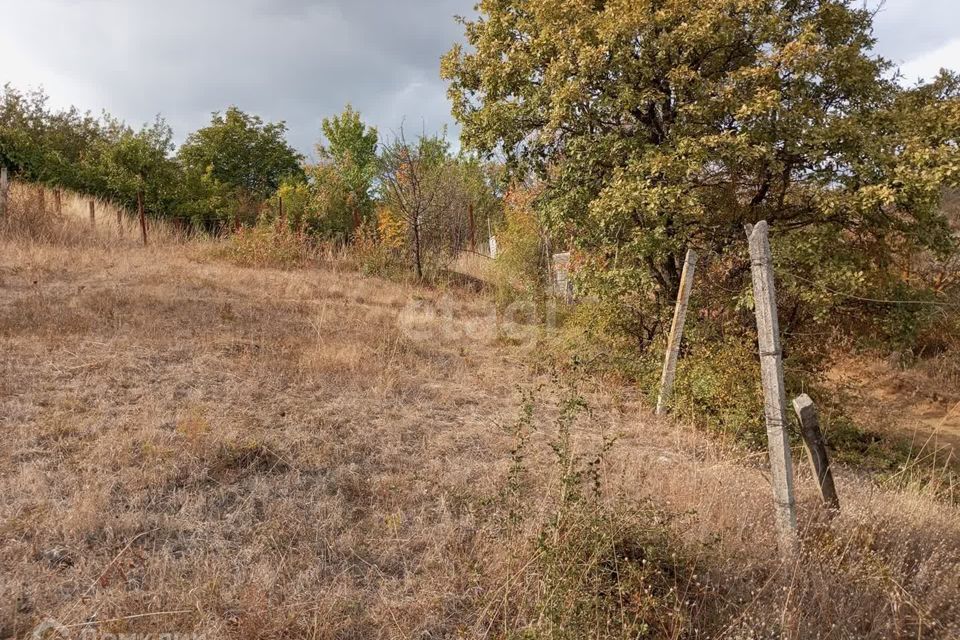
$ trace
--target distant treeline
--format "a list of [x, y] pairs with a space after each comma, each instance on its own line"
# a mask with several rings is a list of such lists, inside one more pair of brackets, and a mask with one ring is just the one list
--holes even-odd
[[443, 136], [422, 136], [409, 143], [402, 135], [390, 142], [382, 142], [374, 128], [367, 126], [349, 105], [342, 114], [323, 121], [325, 143], [317, 146], [320, 162], [311, 166], [286, 140], [287, 126], [282, 122], [266, 122], [233, 106], [212, 115], [209, 125], [192, 133], [177, 148], [171, 127], [160, 117], [138, 129], [106, 113], [98, 117], [74, 107], [62, 110], [52, 109], [43, 90], [21, 91], [7, 84], [0, 93], [0, 161], [17, 179], [87, 194], [133, 209], [141, 195], [147, 215], [178, 220], [209, 232], [227, 229], [241, 223], [252, 224], [265, 214], [277, 216], [283, 199], [285, 218], [305, 232], [328, 239], [347, 242], [365, 225], [376, 225], [377, 206], [392, 206], [394, 219], [418, 218], [418, 226], [431, 219], [431, 232], [458, 246], [471, 242], [499, 207], [496, 167], [466, 156], [454, 156]]

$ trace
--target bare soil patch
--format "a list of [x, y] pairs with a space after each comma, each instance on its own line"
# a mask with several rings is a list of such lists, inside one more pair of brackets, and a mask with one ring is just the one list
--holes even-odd
[[846, 408], [858, 423], [878, 433], [891, 435], [910, 443], [911, 449], [915, 451], [941, 450], [945, 455], [951, 452], [955, 459], [960, 452], [960, 389], [949, 381], [931, 374], [921, 367], [902, 367], [890, 360], [864, 356], [848, 359], [835, 365], [828, 373], [827, 379], [842, 396]]

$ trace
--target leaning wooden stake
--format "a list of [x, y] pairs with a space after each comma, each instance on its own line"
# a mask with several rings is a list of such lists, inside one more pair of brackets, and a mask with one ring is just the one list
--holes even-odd
[[0, 167], [0, 219], [6, 215], [9, 186], [9, 180], [8, 169], [6, 166]]
[[809, 395], [803, 394], [793, 400], [793, 407], [800, 423], [802, 435], [810, 464], [817, 480], [822, 502], [832, 513], [840, 510], [840, 504], [833, 477], [824, 439], [819, 424], [818, 414], [815, 405]]
[[785, 556], [793, 556], [797, 547], [797, 527], [793, 483], [792, 460], [787, 430], [786, 401], [772, 259], [766, 221], [761, 221], [751, 228], [747, 228], [750, 250], [753, 286], [764, 402], [764, 410], [780, 547]]
[[88, 208], [89, 208], [89, 219], [91, 227], [95, 229], [95, 204], [94, 200], [90, 200]]
[[698, 255], [692, 250], [687, 250], [680, 283], [673, 321], [668, 339], [656, 409], [656, 415], [663, 415], [671, 398], [686, 315]]
[[138, 213], [141, 230], [143, 246], [147, 246], [147, 230], [145, 216], [143, 196], [142, 190], [137, 192], [137, 201]]

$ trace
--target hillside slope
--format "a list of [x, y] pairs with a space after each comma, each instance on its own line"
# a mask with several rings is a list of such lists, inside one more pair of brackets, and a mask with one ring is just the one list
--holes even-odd
[[[334, 269], [283, 271], [242, 269], [212, 261], [206, 244], [101, 247], [2, 242], [0, 246], [0, 430], [0, 637], [24, 637], [43, 619], [54, 618], [75, 632], [92, 625], [116, 633], [199, 633], [209, 637], [399, 638], [510, 637], [520, 629], [536, 629], [541, 637], [561, 637], [563, 626], [549, 626], [560, 585], [543, 553], [545, 524], [565, 513], [555, 505], [570, 476], [549, 447], [559, 442], [566, 385], [529, 366], [535, 335], [530, 328], [498, 324], [488, 301], [474, 294], [407, 287]], [[820, 514], [807, 473], [800, 465], [800, 511], [808, 555], [800, 567], [776, 560], [768, 484], [758, 457], [724, 450], [700, 434], [651, 418], [632, 391], [581, 380], [579, 394], [590, 408], [573, 421], [572, 444], [591, 461], [607, 436], [619, 436], [596, 468], [610, 513], [641, 509], [641, 526], [662, 531], [665, 552], [649, 594], [615, 571], [619, 595], [580, 585], [568, 601], [608, 600], [621, 617], [581, 635], [628, 638], [627, 612], [644, 609], [651, 637], [958, 637], [960, 584], [960, 512], [916, 493], [877, 490], [851, 472], [840, 471], [843, 514], [830, 523]], [[529, 390], [532, 419], [522, 422], [518, 387]], [[566, 542], [557, 524], [551, 550]], [[643, 562], [658, 556], [648, 540]], [[625, 525], [613, 545], [627, 544]]]

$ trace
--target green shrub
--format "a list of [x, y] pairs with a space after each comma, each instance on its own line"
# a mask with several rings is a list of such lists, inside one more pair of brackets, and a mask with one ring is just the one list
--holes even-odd
[[355, 265], [364, 274], [377, 276], [397, 281], [403, 281], [411, 279], [409, 267], [402, 254], [402, 250], [386, 242], [381, 238], [375, 223], [365, 223], [357, 231], [353, 241], [348, 248], [348, 254]]
[[250, 227], [241, 227], [238, 231], [227, 238], [215, 251], [215, 256], [242, 267], [293, 269], [305, 266], [316, 259], [316, 250], [304, 235], [292, 230], [286, 225], [261, 221], [257, 225]]
[[712, 340], [696, 340], [687, 344], [683, 356], [678, 363], [676, 381], [671, 403], [674, 410], [683, 420], [747, 444], [752, 448], [766, 447], [766, 433], [763, 415], [763, 401], [756, 345], [734, 337]]
[[538, 215], [533, 205], [536, 195], [534, 189], [516, 188], [506, 195], [504, 206], [504, 222], [496, 229], [497, 252], [492, 273], [497, 307], [503, 309], [514, 303], [533, 303], [542, 313], [546, 296], [546, 272], [544, 256], [543, 235]]

